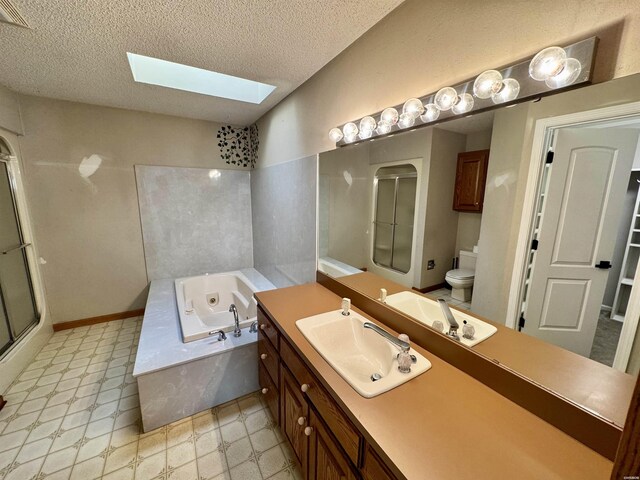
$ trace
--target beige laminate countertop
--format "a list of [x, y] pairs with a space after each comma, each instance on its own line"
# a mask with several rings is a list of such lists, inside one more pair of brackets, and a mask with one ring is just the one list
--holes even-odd
[[[498, 331], [494, 335], [475, 346], [472, 349], [534, 381], [612, 422], [619, 427], [623, 427], [633, 391], [636, 381], [634, 377], [554, 345], [517, 331], [466, 310], [459, 311], [475, 316], [497, 327]], [[371, 298], [379, 298], [380, 287], [387, 289], [389, 295], [409, 290], [401, 285], [369, 272], [337, 278], [337, 281]]]
[[[394, 470], [408, 479], [425, 480], [467, 479], [482, 480], [516, 479], [525, 480], [608, 479], [612, 469], [612, 462], [434, 355], [415, 345], [415, 349], [431, 361], [432, 369], [391, 391], [370, 399], [363, 398], [341, 378], [308, 342], [294, 324], [299, 319], [340, 308], [340, 297], [316, 283], [257, 293], [258, 302], [274, 320], [285, 337], [303, 358], [369, 442]], [[353, 309], [365, 317], [376, 320], [357, 309]]]

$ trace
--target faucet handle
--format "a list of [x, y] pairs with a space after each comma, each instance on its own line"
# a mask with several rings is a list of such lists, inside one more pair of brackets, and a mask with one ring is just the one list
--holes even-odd
[[342, 315], [346, 316], [350, 315], [351, 300], [348, 298], [343, 298], [342, 301]]
[[380, 299], [379, 297], [380, 302], [385, 303], [386, 303], [387, 294], [387, 290], [385, 288], [381, 288], [380, 291]]

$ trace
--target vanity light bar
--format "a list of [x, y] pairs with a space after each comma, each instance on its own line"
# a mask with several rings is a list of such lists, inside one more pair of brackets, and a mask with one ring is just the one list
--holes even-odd
[[436, 92], [417, 98], [411, 98], [403, 104], [387, 108], [382, 111], [331, 129], [328, 137], [339, 146], [345, 146], [367, 140], [438, 123], [463, 116], [521, 102], [590, 83], [592, 77], [593, 63], [598, 40], [595, 36], [563, 47], [553, 46], [544, 49], [534, 56], [522, 62], [497, 70], [486, 70], [475, 78], [455, 86], [442, 88]]

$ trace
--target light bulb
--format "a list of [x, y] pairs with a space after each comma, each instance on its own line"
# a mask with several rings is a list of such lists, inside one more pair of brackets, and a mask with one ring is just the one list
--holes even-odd
[[549, 88], [561, 88], [573, 84], [581, 73], [581, 65], [580, 61], [574, 58], [568, 58], [563, 69], [556, 75], [544, 81]]
[[403, 108], [403, 114], [407, 114], [412, 115], [414, 119], [423, 114], [425, 109], [422, 103], [419, 99], [415, 98], [411, 98], [404, 103]]
[[375, 119], [373, 117], [369, 116], [365, 116], [365, 117], [361, 119], [359, 126], [360, 131], [371, 131], [375, 130], [377, 124]]
[[502, 81], [502, 89], [490, 97], [495, 104], [499, 104], [511, 101], [516, 99], [519, 93], [520, 89], [520, 85], [518, 81], [512, 78], [508, 78]]
[[398, 126], [401, 128], [408, 128], [414, 125], [415, 123], [415, 118], [412, 114], [408, 113], [404, 113], [399, 116]]
[[451, 87], [446, 87], [439, 90], [436, 94], [434, 98], [434, 102], [437, 108], [442, 111], [445, 111], [451, 108], [455, 103], [457, 101], [458, 95], [455, 89]]
[[564, 49], [560, 47], [555, 46], [546, 48], [539, 52], [531, 61], [529, 67], [529, 75], [535, 80], [544, 81], [560, 73], [565, 65], [567, 57]]
[[432, 103], [430, 103], [425, 106], [425, 112], [420, 117], [422, 121], [426, 123], [434, 121], [438, 118], [440, 114], [440, 110]]
[[397, 124], [399, 116], [398, 111], [394, 108], [390, 107], [385, 109], [382, 113], [380, 118], [382, 123], [387, 124], [391, 126]]
[[344, 136], [344, 140], [346, 143], [350, 143], [354, 142], [357, 138], [357, 134], [353, 134], [351, 135], [346, 135]]
[[360, 130], [359, 135], [358, 133], [359, 138], [364, 140], [365, 139], [371, 138], [373, 134], [373, 130], [370, 130], [366, 129], [364, 130]]
[[456, 114], [460, 114], [468, 112], [472, 109], [474, 105], [474, 101], [473, 96], [468, 93], [465, 93], [460, 96], [458, 100], [452, 108], [452, 112]]
[[476, 79], [473, 86], [473, 91], [475, 96], [482, 99], [489, 99], [495, 94], [499, 92], [502, 87], [503, 76], [498, 70], [487, 70], [479, 75]]
[[356, 136], [358, 132], [358, 128], [355, 123], [351, 122], [345, 124], [342, 129], [345, 139], [347, 138], [345, 137], [354, 137]]
[[334, 143], [338, 143], [343, 137], [344, 136], [342, 132], [339, 128], [332, 128], [329, 133], [329, 137], [332, 142]]
[[392, 126], [388, 124], [383, 122], [379, 122], [375, 132], [379, 135], [383, 135], [389, 133], [391, 130]]

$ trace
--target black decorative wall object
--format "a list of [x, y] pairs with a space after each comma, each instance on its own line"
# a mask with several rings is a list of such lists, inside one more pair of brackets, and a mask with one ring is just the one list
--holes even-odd
[[227, 164], [238, 166], [254, 168], [257, 160], [259, 141], [257, 124], [254, 124], [246, 127], [235, 127], [228, 125], [220, 127], [217, 134], [218, 146], [222, 157]]

